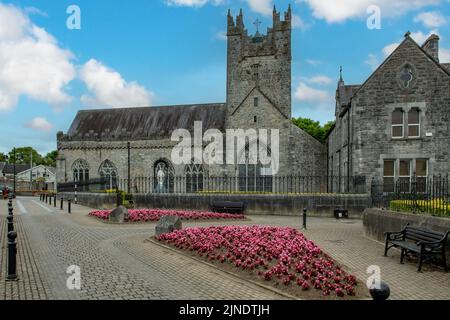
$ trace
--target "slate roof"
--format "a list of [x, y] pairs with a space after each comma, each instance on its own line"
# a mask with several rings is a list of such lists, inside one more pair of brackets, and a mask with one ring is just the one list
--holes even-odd
[[105, 109], [99, 110], [89, 110], [79, 111], [72, 124], [66, 136], [69, 140], [78, 140], [92, 138], [117, 140], [128, 139], [163, 139], [170, 138], [174, 130], [179, 129], [186, 129], [193, 132], [194, 122], [200, 120], [203, 124], [203, 131], [213, 128], [214, 129], [225, 130], [226, 104], [203, 104], [176, 106], [146, 107], [140, 108]]
[[340, 102], [340, 106], [343, 106], [348, 104], [356, 92], [360, 87], [362, 85], [345, 85], [343, 86], [339, 86], [336, 92], [336, 100]]
[[[14, 165], [12, 164], [5, 164], [2, 171], [3, 174], [14, 174]], [[29, 169], [31, 165], [27, 164], [16, 164], [16, 174], [20, 173]]]

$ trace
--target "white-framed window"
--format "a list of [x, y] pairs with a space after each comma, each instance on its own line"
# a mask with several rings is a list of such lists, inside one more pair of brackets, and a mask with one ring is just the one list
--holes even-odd
[[408, 113], [408, 137], [411, 138], [416, 138], [420, 137], [420, 112], [418, 108], [412, 108]]
[[417, 192], [426, 192], [427, 188], [427, 179], [429, 171], [428, 164], [428, 160], [426, 159], [416, 159], [416, 168], [415, 166], [416, 174], [416, 188]]
[[390, 159], [388, 160], [384, 160], [383, 178], [384, 192], [394, 192], [395, 188], [395, 168], [396, 160], [392, 160]]
[[401, 159], [399, 163], [399, 183], [400, 191], [403, 192], [408, 192], [410, 191], [411, 181], [411, 174], [412, 172], [411, 167], [412, 161], [409, 159]]
[[392, 138], [403, 138], [404, 136], [404, 124], [405, 120], [404, 111], [401, 109], [395, 109], [392, 114]]

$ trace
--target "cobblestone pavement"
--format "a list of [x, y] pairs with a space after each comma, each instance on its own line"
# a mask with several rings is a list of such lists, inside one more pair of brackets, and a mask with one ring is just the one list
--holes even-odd
[[[26, 235], [30, 240], [18, 239], [19, 264], [25, 266], [19, 269], [20, 281], [5, 285], [3, 273], [6, 268], [5, 249], [2, 241], [2, 257], [1, 262], [2, 274], [0, 289], [0, 299], [176, 299], [283, 299], [280, 295], [185, 257], [181, 257], [171, 251], [143, 241], [153, 235], [154, 224], [125, 226], [105, 224], [87, 216], [89, 209], [74, 205], [71, 215], [31, 198], [20, 198], [14, 203], [16, 224], [20, 227], [17, 233]], [[70, 275], [65, 272], [70, 265], [76, 265], [81, 268], [82, 290], [72, 291], [67, 289], [66, 282]], [[1, 223], [5, 226], [6, 202], [0, 202]], [[133, 250], [129, 250], [131, 244], [139, 249], [144, 255], [137, 255]]]
[[[0, 263], [0, 299], [210, 299], [284, 299], [280, 295], [161, 247], [144, 241], [153, 234], [155, 224], [110, 225], [87, 216], [88, 208], [75, 205], [70, 215], [33, 198], [20, 198], [14, 203], [16, 227], [19, 234], [18, 244], [19, 282], [5, 282], [6, 261], [5, 218], [7, 213], [6, 202], [0, 202], [1, 244], [2, 253]], [[434, 268], [425, 268], [423, 273], [416, 272], [416, 264], [408, 262], [401, 266], [399, 262], [399, 253], [393, 250], [388, 258], [383, 257], [383, 244], [363, 237], [362, 232], [362, 222], [357, 220], [338, 220], [322, 218], [310, 218], [305, 235], [316, 243], [351, 272], [363, 280], [367, 278], [366, 270], [369, 265], [380, 265], [382, 279], [390, 285], [393, 299], [450, 299], [450, 274]], [[201, 226], [227, 224], [259, 224], [285, 226], [300, 228], [300, 217], [251, 216], [250, 221], [236, 222], [187, 222], [184, 226]], [[82, 291], [67, 290], [66, 281], [69, 276], [66, 271], [71, 264], [81, 266]]]

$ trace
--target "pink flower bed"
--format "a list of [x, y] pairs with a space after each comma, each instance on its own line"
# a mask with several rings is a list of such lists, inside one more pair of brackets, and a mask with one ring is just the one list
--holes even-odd
[[326, 296], [333, 293], [339, 297], [347, 295], [354, 296], [357, 283], [355, 276], [346, 274], [330, 257], [323, 253], [321, 249], [295, 229], [284, 227], [244, 226], [221, 226], [223, 227], [189, 228], [162, 235], [156, 239], [181, 249], [193, 252], [212, 261], [216, 260], [221, 263], [229, 263], [240, 269], [256, 272], [259, 277], [267, 281], [278, 280], [286, 286], [293, 285], [299, 286], [303, 290], [309, 290], [313, 288], [319, 290]]
[[[180, 217], [182, 220], [223, 219], [232, 219], [236, 220], [240, 219], [244, 219], [244, 215], [238, 215], [221, 213], [190, 211], [167, 210], [153, 209], [144, 209], [140, 210], [128, 210], [128, 216], [125, 221], [132, 222], [141, 222], [158, 221], [163, 216], [171, 215]], [[108, 220], [112, 210], [99, 210], [97, 211], [93, 211], [88, 215], [99, 218], [104, 220]]]

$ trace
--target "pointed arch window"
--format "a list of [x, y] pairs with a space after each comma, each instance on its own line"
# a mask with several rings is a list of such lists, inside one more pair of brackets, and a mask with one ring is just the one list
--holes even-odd
[[99, 168], [99, 175], [102, 181], [104, 191], [108, 189], [111, 190], [117, 187], [117, 170], [115, 166], [111, 161], [107, 160], [105, 160], [101, 165]]
[[84, 160], [82, 159], [78, 159], [73, 163], [72, 167], [73, 177], [73, 181], [76, 182], [81, 182], [88, 181], [89, 179], [89, 167], [88, 163]]
[[173, 168], [169, 162], [165, 160], [160, 160], [155, 163], [154, 168], [154, 193], [174, 193], [174, 172]]
[[[238, 179], [239, 191], [248, 192], [273, 192], [273, 181], [272, 170], [270, 165], [262, 165], [258, 158], [258, 154], [251, 154], [251, 149], [248, 143], [243, 151], [246, 153], [241, 156], [243, 160], [238, 167]], [[268, 149], [268, 154], [270, 157], [270, 149]], [[256, 150], [260, 150], [257, 147]]]
[[189, 193], [194, 193], [203, 191], [204, 177], [204, 169], [202, 165], [200, 164], [195, 164], [193, 161], [192, 164], [186, 165], [185, 169], [186, 183], [186, 192]]

